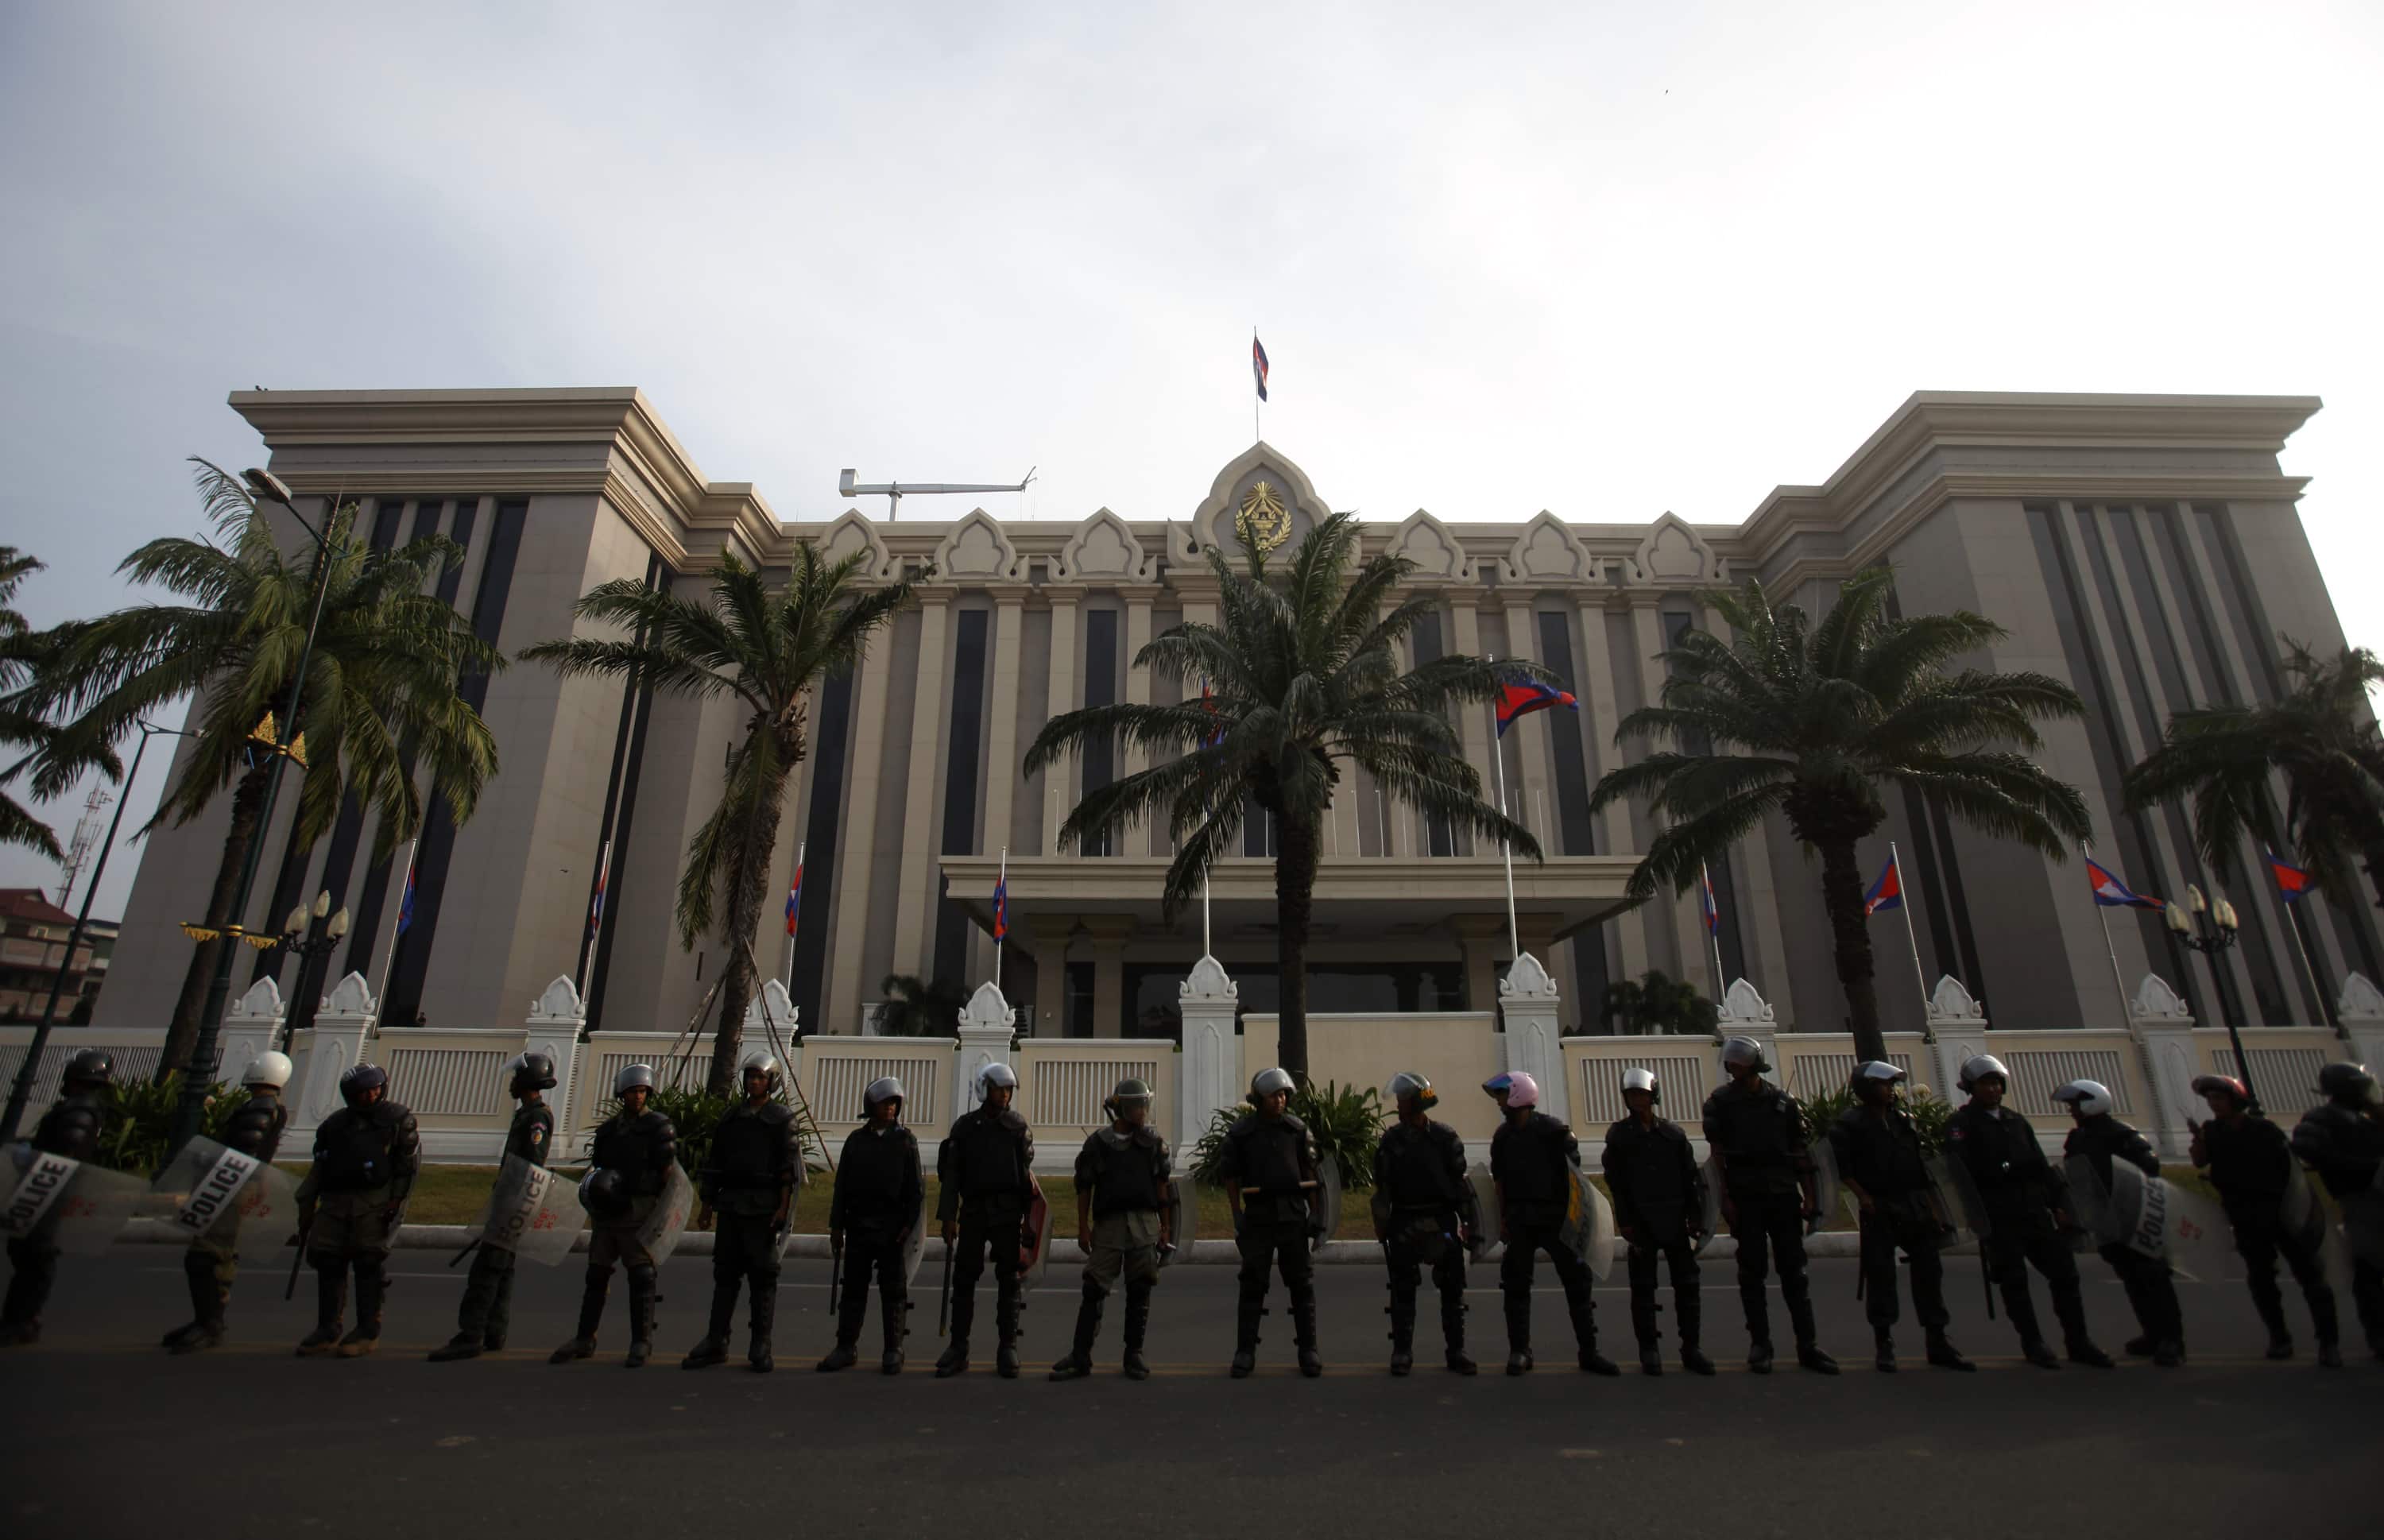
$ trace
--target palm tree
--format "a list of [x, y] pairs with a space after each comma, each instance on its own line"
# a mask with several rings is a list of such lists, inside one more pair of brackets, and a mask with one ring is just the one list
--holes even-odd
[[1205, 553], [1219, 587], [1219, 624], [1181, 624], [1149, 641], [1132, 663], [1190, 688], [1180, 705], [1124, 703], [1079, 709], [1048, 722], [1024, 758], [1030, 775], [1074, 754], [1123, 742], [1174, 757], [1087, 792], [1062, 826], [1060, 839], [1084, 849], [1143, 821], [1163, 819], [1179, 848], [1165, 877], [1161, 906], [1170, 919], [1198, 893], [1211, 866], [1233, 849], [1248, 805], [1269, 814], [1274, 825], [1282, 1067], [1307, 1082], [1305, 961], [1324, 821], [1346, 760], [1366, 769], [1389, 798], [1540, 860], [1533, 835], [1482, 801], [1481, 775], [1467, 762], [1445, 713], [1454, 703], [1494, 700], [1504, 678], [1548, 677], [1534, 665], [1452, 655], [1401, 672], [1397, 647], [1434, 601], [1415, 596], [1384, 609], [1414, 564], [1384, 553], [1359, 563], [1360, 525], [1338, 513], [1315, 526], [1280, 569], [1244, 528], [1240, 571], [1214, 546]]
[[762, 909], [788, 781], [807, 753], [808, 696], [824, 678], [851, 672], [863, 659], [870, 637], [912, 599], [907, 582], [864, 590], [858, 582], [867, 553], [826, 562], [812, 542], [798, 541], [786, 588], [773, 595], [761, 574], [727, 553], [712, 569], [708, 595], [701, 601], [650, 589], [640, 579], [617, 579], [592, 589], [577, 604], [579, 618], [621, 627], [627, 640], [570, 637], [533, 646], [520, 656], [550, 664], [562, 675], [620, 677], [663, 691], [734, 702], [747, 713], [742, 734], [731, 750], [721, 801], [689, 844], [675, 909], [683, 948], [715, 929], [727, 953], [708, 1088], [722, 1097], [733, 1090], [743, 1019], [757, 982], [751, 944]]
[[957, 1028], [959, 1018], [968, 1000], [964, 987], [942, 978], [931, 983], [911, 975], [888, 975], [881, 982], [882, 1000], [877, 1017], [880, 1034], [888, 1037], [925, 1037], [951, 1035]]
[[[2180, 711], [2170, 717], [2161, 746], [2128, 772], [2123, 787], [2130, 808], [2189, 799], [2192, 804], [2196, 845], [2214, 870], [2231, 870], [2246, 831], [2271, 845], [2284, 844], [2312, 868], [2323, 890], [2339, 902], [2356, 900], [2348, 857], [2358, 852], [2380, 906], [2384, 906], [2384, 739], [2369, 711], [2368, 691], [2384, 681], [2384, 663], [2366, 649], [2345, 648], [2332, 660], [2320, 660], [2304, 645], [2287, 637], [2284, 666], [2292, 683], [2282, 700], [2265, 706], [2228, 706]], [[2288, 796], [2280, 826], [2269, 791], [2271, 772], [2281, 776]]]
[[1686, 751], [1658, 752], [1601, 778], [1592, 809], [1643, 794], [1664, 825], [1634, 872], [1628, 891], [1644, 899], [1667, 883], [1680, 892], [1775, 811], [1785, 814], [1794, 836], [1821, 854], [1822, 890], [1858, 1056], [1884, 1058], [1856, 845], [1883, 822], [1888, 784], [1918, 791], [1982, 832], [2030, 844], [2057, 861], [2091, 828], [2083, 798], [2023, 753], [1984, 747], [1998, 742], [2038, 749], [2037, 718], [2080, 715], [2083, 703], [2067, 684], [2040, 673], [1944, 672], [1944, 664], [2005, 635], [1993, 622], [1967, 612], [1890, 619], [1884, 611], [1893, 571], [1878, 566], [1855, 576], [1816, 628], [1798, 605], [1774, 606], [1757, 581], [1705, 597], [1733, 630], [1733, 642], [1691, 629], [1662, 657], [1670, 667], [1659, 704], [1634, 712], [1619, 726], [1617, 742], [1667, 733]]
[[[52, 642], [46, 634], [32, 631], [12, 602], [24, 577], [42, 568], [42, 563], [12, 547], [0, 546], [0, 745], [28, 752], [0, 776], [0, 784], [8, 783], [59, 740], [58, 728], [37, 706], [19, 695], [41, 670]], [[64, 857], [52, 828], [11, 797], [0, 793], [0, 844], [29, 847], [56, 862]], [[100, 760], [111, 775], [120, 773], [111, 754]]]
[[1710, 1035], [1719, 1021], [1719, 1008], [1691, 984], [1674, 980], [1661, 971], [1650, 969], [1638, 981], [1620, 980], [1607, 987], [1603, 1013], [1629, 1035]]
[[[141, 720], [188, 696], [197, 700], [180, 767], [147, 826], [188, 824], [231, 787], [231, 816], [203, 924], [217, 932], [239, 921], [230, 909], [252, 840], [257, 839], [271, 760], [254, 737], [267, 716], [285, 710], [321, 578], [320, 615], [293, 723], [279, 724], [278, 734], [305, 739], [292, 845], [304, 849], [332, 826], [345, 796], [378, 813], [375, 863], [419, 829], [423, 811], [415, 772], [425, 767], [457, 824], [467, 820], [498, 763], [493, 735], [457, 689], [463, 677], [503, 667], [503, 656], [475, 635], [465, 618], [428, 591], [443, 563], [462, 559], [462, 550], [441, 536], [379, 552], [354, 535], [353, 504], [333, 511], [320, 553], [308, 542], [288, 553], [241, 480], [197, 459], [194, 479], [215, 527], [217, 540], [174, 537], [145, 543], [118, 568], [134, 582], [158, 586], [187, 602], [137, 605], [52, 632], [54, 651], [33, 692], [51, 711], [76, 718], [38, 770], [35, 789], [50, 795], [73, 776], [80, 754], [120, 741]], [[187, 1062], [221, 938], [200, 943], [189, 966], [158, 1068], [159, 1078]]]

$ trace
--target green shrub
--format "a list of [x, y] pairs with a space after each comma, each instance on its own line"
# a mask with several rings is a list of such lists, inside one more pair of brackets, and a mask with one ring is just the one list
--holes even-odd
[[[1955, 1110], [1951, 1104], [1933, 1096], [1925, 1087], [1899, 1087], [1898, 1096], [1917, 1125], [1924, 1155], [1936, 1155], [1944, 1146], [1947, 1124]], [[1856, 1099], [1851, 1087], [1845, 1087], [1802, 1100], [1807, 1147], [1826, 1138], [1828, 1130]]]
[[[714, 1098], [701, 1088], [657, 1088], [649, 1098], [649, 1110], [662, 1112], [675, 1125], [678, 1163], [696, 1180], [703, 1170], [720, 1123], [742, 1098]], [[805, 1115], [803, 1106], [783, 1092], [781, 1099], [792, 1107], [808, 1171], [826, 1171], [826, 1146], [816, 1124]], [[588, 1129], [591, 1133], [620, 1112], [620, 1102], [616, 1097], [601, 1102]]]
[[[1380, 1105], [1379, 1094], [1374, 1087], [1344, 1087], [1329, 1082], [1294, 1091], [1288, 1107], [1291, 1113], [1300, 1119], [1314, 1138], [1321, 1159], [1337, 1160], [1345, 1194], [1371, 1188], [1372, 1157], [1388, 1115]], [[1219, 1170], [1225, 1136], [1248, 1108], [1217, 1109], [1192, 1152], [1192, 1174], [1198, 1184], [1214, 1186], [1223, 1182]]]
[[[165, 1163], [176, 1109], [182, 1094], [182, 1073], [174, 1071], [161, 1084], [132, 1078], [110, 1083], [104, 1099], [105, 1122], [94, 1161], [105, 1167], [151, 1177]], [[219, 1082], [210, 1085], [201, 1127], [202, 1136], [219, 1140], [231, 1115], [248, 1098], [245, 1088], [228, 1088]]]

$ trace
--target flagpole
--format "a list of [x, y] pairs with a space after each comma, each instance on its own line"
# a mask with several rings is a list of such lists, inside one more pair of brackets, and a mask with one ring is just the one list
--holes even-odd
[[[1253, 429], [1254, 442], [1262, 441], [1262, 429], [1260, 416], [1264, 398], [1254, 391], [1253, 409]], [[1253, 325], [1253, 350], [1255, 354], [1260, 345], [1257, 329]]]
[[1003, 936], [1002, 932], [1006, 929], [1006, 846], [1001, 849], [998, 890], [1002, 896], [1000, 901], [997, 906], [996, 951], [993, 973], [993, 982], [998, 994], [1000, 984]]
[[[602, 909], [597, 907], [590, 916], [589, 944], [586, 958], [574, 983], [584, 1008], [586, 974], [594, 958], [595, 945], [602, 920]], [[601, 849], [598, 882], [593, 904], [600, 905], [606, 900], [605, 888], [609, 880], [609, 856], [612, 840], [607, 838]]]
[[[1727, 986], [1719, 941], [1718, 925], [1718, 908], [1707, 920], [1708, 940], [1712, 957], [1715, 983], [1715, 999], [1717, 1005], [1720, 1004], [1726, 993]], [[1700, 879], [1703, 886], [1700, 896], [1701, 918], [1707, 907], [1706, 893], [1710, 891], [1710, 880], [1707, 863], [1700, 861]]]
[[[800, 894], [808, 840], [799, 840], [795, 891], [796, 913], [792, 917], [795, 926], [800, 925]], [[787, 970], [786, 987], [790, 999], [794, 981], [796, 960], [796, 937], [790, 925], [787, 949]]]
[[[374, 995], [376, 1032], [381, 1024], [381, 1017], [385, 1011], [386, 991], [393, 962], [394, 952], [404, 919], [404, 888], [402, 885], [398, 912], [392, 922], [392, 929], [389, 946], [386, 950], [380, 973], [379, 985]], [[418, 835], [408, 842], [404, 870], [406, 883], [410, 883], [413, 876], [414, 862], [419, 840]]]
[[[2122, 1025], [2129, 1024], [2132, 1018], [2123, 977], [2116, 957], [2116, 951], [2109, 930], [2105, 906], [2097, 901], [2095, 908], [2105, 943], [2115, 985], [2119, 996]], [[2091, 861], [2091, 843], [2081, 839], [2080, 843], [2081, 852]]]
[[1896, 875], [1898, 902], [1907, 932], [1907, 940], [1921, 1003], [1921, 1022], [1925, 1042], [1935, 1042], [1931, 1018], [1931, 1000], [1917, 947], [1917, 938], [1911, 917], [1912, 905], [1901, 876], [1900, 854], [1896, 842], [1891, 840], [1891, 862]]
[[[1509, 923], [1511, 962], [1521, 956], [1512, 876], [1511, 846], [1502, 835], [1501, 844], [1504, 864], [1508, 916]], [[1502, 743], [1496, 715], [1496, 703], [1493, 702], [1492, 743], [1494, 762], [1496, 767], [1500, 812], [1503, 817], [1509, 816], [1507, 789], [1504, 773]], [[1495, 664], [1496, 654], [1490, 654], [1485, 661]]]
[[[2347, 1040], [2348, 1035], [2329, 1007], [2324, 987], [2316, 972], [2298, 917], [2298, 894], [2286, 894], [2284, 905], [2305, 975], [2318, 1003], [2321, 1018], [2341, 1037]], [[2264, 853], [2272, 863], [2277, 860], [2272, 848], [2264, 847]], [[2275, 867], [2271, 864], [2272, 881], [2277, 877]]]

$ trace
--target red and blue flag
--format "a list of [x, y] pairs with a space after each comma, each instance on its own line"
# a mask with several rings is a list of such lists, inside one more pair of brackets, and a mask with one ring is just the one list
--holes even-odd
[[1501, 695], [1495, 706], [1497, 736], [1502, 738], [1509, 726], [1521, 717], [1558, 705], [1578, 712], [1578, 701], [1573, 694], [1540, 681], [1527, 679], [1504, 683]]
[[2101, 907], [2132, 907], [2155, 911], [2167, 909], [2166, 901], [2158, 898], [2135, 893], [2114, 874], [2089, 858], [2085, 863], [2094, 900]]
[[993, 894], [993, 933], [997, 941], [1003, 939], [1007, 933], [1006, 897], [1006, 875], [998, 879]]
[[402, 937], [413, 923], [416, 899], [416, 864], [410, 860], [404, 888], [395, 934]]
[[785, 908], [786, 934], [791, 938], [797, 934], [803, 878], [803, 866], [800, 859], [794, 872]]
[[1865, 898], [1865, 917], [1881, 911], [1903, 907], [1899, 866], [1892, 857]]
[[1269, 372], [1269, 363], [1266, 354], [1254, 330], [1252, 349], [1252, 365], [1258, 398], [1262, 402], [1268, 399], [1267, 382]]
[[2286, 862], [2268, 850], [2266, 858], [2284, 900], [2288, 903], [2295, 901], [2313, 888], [2314, 880], [2309, 871]]
[[1211, 716], [1214, 725], [1211, 730], [1200, 739], [1199, 747], [1205, 750], [1218, 747], [1224, 741], [1226, 728], [1217, 711], [1215, 701], [1209, 683], [1204, 677], [1201, 688], [1201, 700], [1203, 708]]
[[609, 876], [610, 841], [606, 841], [600, 865], [600, 871], [591, 903], [589, 925], [589, 934], [592, 938], [599, 933], [604, 907]]
[[1700, 882], [1701, 910], [1705, 925], [1710, 935], [1718, 932], [1720, 915], [1718, 903], [1710, 879], [1709, 872], [1701, 866]]

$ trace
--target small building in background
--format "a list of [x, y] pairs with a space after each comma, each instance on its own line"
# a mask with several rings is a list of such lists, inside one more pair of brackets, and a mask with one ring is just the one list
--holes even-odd
[[[74, 918], [36, 888], [0, 888], [0, 1024], [39, 1021], [74, 924]], [[119, 929], [117, 920], [91, 919], [68, 965], [57, 1019], [63, 1022], [88, 1023], [107, 973]]]

